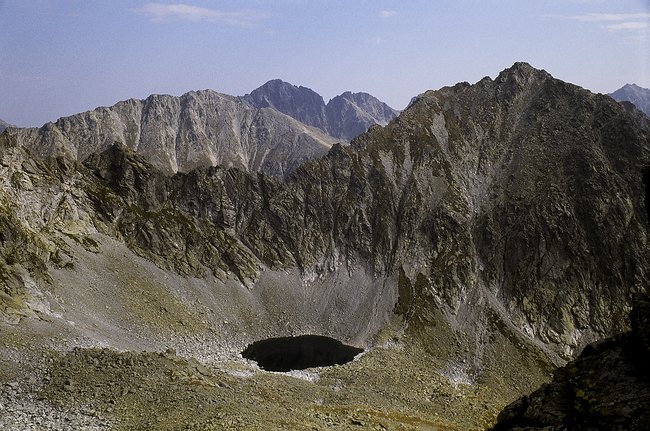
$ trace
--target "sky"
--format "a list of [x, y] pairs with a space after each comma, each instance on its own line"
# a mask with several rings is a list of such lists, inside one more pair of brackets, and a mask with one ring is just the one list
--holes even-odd
[[39, 126], [62, 117], [131, 98], [144, 98], [153, 93], [179, 95], [192, 90], [209, 89], [232, 95], [243, 95], [275, 78], [313, 89], [327, 101], [343, 91], [368, 92], [397, 109], [403, 109], [412, 97], [427, 90], [466, 81], [473, 83], [485, 76], [493, 77], [517, 61], [524, 61], [557, 77], [595, 92], [608, 93], [630, 82], [650, 89], [650, 0], [250, 0], [228, 1], [209, 0], [147, 1], [99, 0], [0, 0], [0, 119], [19, 126]]

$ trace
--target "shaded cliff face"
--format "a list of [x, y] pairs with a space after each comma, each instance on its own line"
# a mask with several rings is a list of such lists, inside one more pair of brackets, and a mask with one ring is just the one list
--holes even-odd
[[627, 101], [633, 103], [636, 107], [650, 117], [650, 89], [640, 87], [635, 84], [627, 84], [609, 95], [619, 102]]
[[198, 167], [220, 165], [226, 167], [233, 166], [253, 172], [262, 171], [279, 178], [286, 176], [304, 161], [324, 154], [335, 141], [330, 137], [272, 109], [256, 109], [234, 97], [207, 90], [188, 93], [182, 96], [153, 95], [144, 100], [131, 99], [112, 106], [59, 119], [56, 123], [48, 123], [40, 128], [10, 129], [10, 133], [23, 145], [40, 156], [64, 154], [81, 161], [91, 155], [102, 151], [118, 141], [146, 157], [149, 162], [165, 173], [186, 172]]
[[242, 98], [258, 108], [267, 107], [271, 107], [294, 118], [303, 123], [316, 127], [325, 132], [328, 130], [325, 109], [325, 104], [323, 99], [319, 94], [308, 88], [301, 86], [295, 86], [278, 79], [267, 82]]
[[356, 93], [346, 92], [330, 100], [326, 105], [322, 97], [310, 89], [302, 86], [298, 87], [280, 80], [271, 80], [242, 98], [257, 107], [272, 107], [306, 124], [313, 126], [334, 137], [347, 141], [367, 131], [371, 125], [385, 125], [397, 116], [398, 112], [368, 93]]
[[[516, 429], [534, 430], [539, 429], [559, 430], [563, 429], [626, 430], [646, 430], [650, 428], [650, 374], [646, 366], [650, 360], [650, 297], [640, 294], [634, 301], [631, 317], [631, 331], [587, 346], [576, 360], [555, 371], [552, 381], [534, 392], [519, 399], [508, 406], [499, 414], [497, 424], [490, 430], [501, 431]], [[646, 167], [643, 172], [643, 180], [646, 190], [646, 212], [650, 218], [650, 204], [648, 198], [650, 191], [650, 170]]]

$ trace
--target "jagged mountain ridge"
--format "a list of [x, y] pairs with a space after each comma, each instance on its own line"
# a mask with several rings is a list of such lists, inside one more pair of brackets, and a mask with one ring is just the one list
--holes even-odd
[[[379, 348], [370, 351], [384, 371], [399, 370], [383, 387], [371, 387], [374, 394], [390, 387], [398, 406], [422, 405], [417, 414], [432, 421], [431, 410], [457, 398], [432, 394], [428, 380], [422, 388], [413, 377], [430, 370], [470, 386], [470, 399], [484, 381], [514, 389], [538, 379], [546, 360], [536, 348], [568, 358], [588, 341], [626, 329], [631, 293], [645, 290], [648, 271], [647, 225], [642, 173], [650, 164], [649, 119], [612, 101], [561, 81], [526, 64], [516, 64], [493, 80], [488, 77], [473, 85], [464, 83], [423, 94], [389, 126], [373, 128], [347, 146], [334, 145], [326, 156], [303, 164], [284, 181], [235, 169], [208, 167], [170, 176], [152, 166], [145, 157], [119, 143], [80, 162], [65, 156], [35, 159], [8, 133], [1, 136], [0, 278], [5, 282], [2, 307], [47, 318], [47, 304], [64, 314], [59, 325], [79, 331], [91, 322], [89, 333], [102, 343], [124, 347], [105, 335], [124, 328], [126, 320], [143, 315], [146, 330], [159, 322], [182, 331], [208, 324], [208, 346], [252, 337], [319, 331]], [[393, 358], [419, 345], [427, 355], [405, 368]], [[71, 377], [62, 377], [48, 388], [84, 403], [85, 392], [58, 388]], [[181, 306], [157, 300], [170, 292], [184, 301]], [[72, 300], [56, 306], [66, 289]], [[150, 339], [138, 333], [137, 349]], [[380, 345], [382, 327], [391, 342]], [[413, 399], [416, 386], [427, 398]], [[182, 314], [181, 324], [168, 309]], [[110, 298], [105, 310], [102, 295]], [[359, 380], [355, 374], [345, 386]], [[194, 302], [193, 288], [201, 293]]]
[[9, 129], [9, 133], [17, 137], [20, 143], [39, 156], [66, 154], [81, 161], [93, 154], [103, 151], [115, 142], [121, 142], [143, 155], [155, 166], [167, 173], [186, 172], [198, 167], [220, 165], [227, 167], [234, 166], [254, 172], [262, 171], [280, 178], [287, 175], [304, 161], [324, 154], [336, 140], [275, 110], [267, 108], [257, 109], [235, 97], [206, 90], [189, 92], [181, 96], [153, 95], [144, 100], [129, 99], [110, 107], [104, 107], [60, 119], [54, 123], [48, 123], [39, 128]]
[[[381, 277], [403, 271], [410, 281], [421, 280], [414, 294], [427, 304], [445, 303], [453, 313], [468, 307], [467, 300], [500, 309], [531, 337], [567, 356], [590, 340], [624, 329], [631, 291], [643, 290], [648, 268], [641, 168], [648, 163], [648, 119], [629, 114], [608, 98], [602, 98], [519, 63], [493, 80], [487, 78], [474, 85], [462, 84], [425, 94], [388, 127], [373, 129], [346, 148], [337, 144], [324, 158], [302, 165], [284, 185], [266, 177], [221, 170], [196, 171], [166, 180], [116, 146], [101, 155], [90, 156], [87, 163], [107, 185], [90, 194], [91, 210], [113, 235], [153, 262], [189, 275], [201, 275], [205, 266], [223, 277], [234, 273], [242, 283], [253, 283], [262, 268], [299, 268], [305, 274], [323, 275], [340, 267], [364, 267]], [[183, 240], [190, 227], [198, 236], [191, 241]]]
[[348, 141], [364, 132], [371, 126], [377, 124], [383, 126], [397, 116], [398, 112], [370, 94], [345, 92], [333, 98], [326, 104], [321, 96], [312, 90], [302, 86], [296, 86], [275, 78], [242, 97], [256, 107], [272, 107], [304, 123], [318, 128], [331, 136]]
[[650, 117], [650, 90], [639, 86], [635, 84], [627, 84], [609, 95], [617, 101], [621, 102], [626, 101], [633, 103], [636, 107]]

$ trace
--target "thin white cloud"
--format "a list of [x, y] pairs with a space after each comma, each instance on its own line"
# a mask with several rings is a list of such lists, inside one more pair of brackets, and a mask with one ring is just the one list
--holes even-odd
[[650, 25], [646, 22], [630, 21], [632, 22], [625, 22], [614, 24], [608, 25], [607, 28], [612, 31], [625, 30], [639, 30], [646, 29], [650, 27]]
[[619, 14], [590, 13], [587, 14], [571, 16], [567, 18], [574, 20], [584, 22], [613, 22], [622, 21], [645, 20], [650, 20], [650, 13]]
[[131, 11], [148, 17], [150, 21], [160, 23], [170, 21], [211, 22], [217, 22], [226, 24], [243, 26], [250, 25], [262, 19], [264, 15], [257, 12], [228, 12], [200, 7], [181, 3], [173, 4], [148, 3], [139, 8], [135, 9], [131, 9]]
[[379, 15], [383, 18], [389, 18], [395, 16], [397, 12], [393, 10], [383, 10], [379, 12]]
[[614, 14], [608, 13], [586, 13], [588, 14], [565, 16], [567, 15], [544, 15], [544, 18], [567, 20], [588, 23], [599, 27], [604, 30], [612, 32], [619, 32], [626, 35], [626, 38], [631, 41], [641, 41], [645, 42], [649, 38], [650, 32], [650, 13], [618, 13]]

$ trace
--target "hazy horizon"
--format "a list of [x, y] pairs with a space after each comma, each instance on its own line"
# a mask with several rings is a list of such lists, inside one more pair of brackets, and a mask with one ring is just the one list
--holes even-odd
[[425, 91], [464, 81], [473, 83], [485, 76], [493, 77], [517, 61], [524, 61], [561, 79], [600, 93], [610, 93], [628, 83], [650, 88], [650, 2], [641, 0], [558, 0], [505, 2], [471, 0], [431, 2], [422, 0], [407, 2], [380, 0], [337, 1], [313, 0], [242, 1], [238, 2], [187, 0], [180, 2], [115, 1], [107, 2], [72, 0], [63, 3], [51, 0], [0, 0], [0, 119], [21, 126], [38, 126], [62, 117], [131, 98], [144, 98], [153, 93], [178, 95], [194, 90], [210, 89], [235, 96], [246, 94], [273, 78], [310, 88], [323, 96], [325, 101], [345, 91], [368, 92], [396, 109], [403, 109], [412, 97]]

